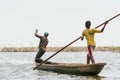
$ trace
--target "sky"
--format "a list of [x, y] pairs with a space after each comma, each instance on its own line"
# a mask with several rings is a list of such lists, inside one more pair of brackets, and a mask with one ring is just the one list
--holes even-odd
[[[118, 14], [120, 14], [120, 0], [0, 0], [0, 47], [34, 47], [38, 46], [39, 40], [39, 39], [34, 36], [35, 30], [38, 29], [38, 33], [43, 36], [44, 32], [49, 32], [49, 42], [48, 46], [51, 47], [60, 46], [64, 46], [68, 44], [80, 36], [82, 32], [85, 27], [84, 25], [86, 20], [91, 20], [92, 24], [91, 27], [93, 28], [107, 20], [114, 16]], [[103, 33], [95, 35], [95, 39], [97, 46], [120, 46], [120, 34], [119, 36], [120, 28], [120, 16], [113, 20], [108, 23]], [[72, 46], [77, 46], [81, 47], [82, 46], [86, 46], [86, 40], [83, 41], [79, 40], [78, 41], [71, 45]], [[101, 26], [102, 27], [98, 29], [100, 29], [103, 27]]]

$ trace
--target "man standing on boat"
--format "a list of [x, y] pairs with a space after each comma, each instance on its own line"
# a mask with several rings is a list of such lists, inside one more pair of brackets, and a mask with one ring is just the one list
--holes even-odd
[[85, 22], [85, 25], [86, 29], [84, 29], [82, 33], [81, 40], [83, 40], [85, 36], [85, 39], [86, 37], [88, 51], [87, 58], [87, 64], [91, 63], [90, 62], [90, 59], [92, 63], [96, 63], [95, 62], [93, 55], [93, 50], [95, 49], [96, 45], [94, 38], [94, 34], [97, 33], [102, 33], [104, 31], [105, 27], [108, 22], [106, 22], [101, 30], [98, 30], [90, 28], [91, 24], [91, 20], [90, 22], [89, 20]]
[[[48, 38], [47, 38], [49, 34], [50, 33], [46, 32], [45, 31], [44, 36], [38, 34], [38, 29], [36, 29], [35, 34], [36, 37], [40, 39], [39, 45], [38, 49], [39, 47], [39, 50], [35, 58], [35, 62], [40, 63], [44, 61], [41, 59], [41, 58], [46, 51], [46, 47], [48, 44]], [[48, 63], [50, 62], [45, 62]]]

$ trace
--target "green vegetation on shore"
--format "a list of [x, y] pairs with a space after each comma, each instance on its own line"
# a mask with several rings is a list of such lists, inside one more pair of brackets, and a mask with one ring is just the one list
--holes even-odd
[[[0, 52], [34, 52], [38, 51], [38, 48], [36, 47], [3, 47], [5, 48], [0, 48]], [[120, 46], [115, 46], [109, 47], [105, 46], [107, 47], [96, 47], [95, 51], [109, 51], [116, 52], [120, 52]], [[74, 52], [87, 51], [87, 48], [85, 47], [68, 47], [64, 49], [63, 52]], [[63, 47], [47, 47], [47, 52], [55, 52], [61, 49]]]

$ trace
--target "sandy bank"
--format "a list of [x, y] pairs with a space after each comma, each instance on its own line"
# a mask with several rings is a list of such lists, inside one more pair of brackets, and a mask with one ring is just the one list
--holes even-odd
[[[0, 51], [3, 52], [34, 52], [38, 51], [38, 48], [36, 47], [3, 47], [5, 48], [0, 48]], [[120, 52], [120, 47], [96, 47], [95, 51], [109, 51], [116, 52]], [[63, 52], [74, 52], [87, 51], [87, 48], [85, 47], [68, 47], [64, 49]], [[55, 52], [61, 49], [62, 48], [64, 47], [47, 47], [47, 52]]]

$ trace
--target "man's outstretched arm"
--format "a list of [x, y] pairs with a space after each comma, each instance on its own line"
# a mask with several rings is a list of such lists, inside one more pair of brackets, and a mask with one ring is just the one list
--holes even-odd
[[38, 34], [38, 30], [37, 28], [34, 35], [39, 38], [40, 38], [43, 37]]
[[101, 28], [101, 32], [103, 32], [107, 23], [109, 22], [107, 21], [104, 25], [102, 29]]

